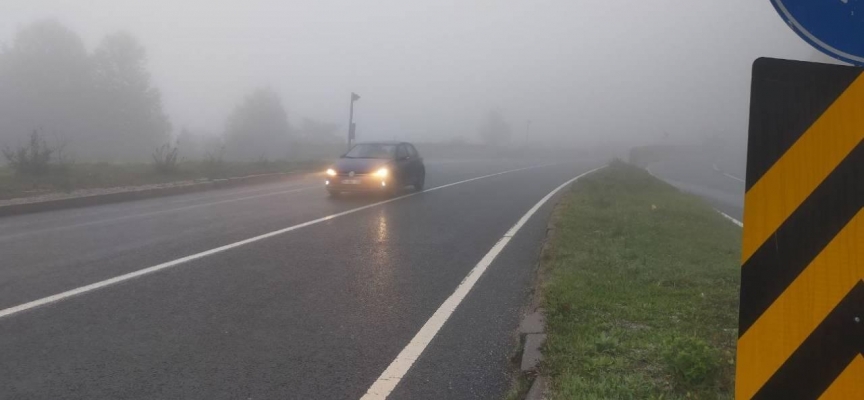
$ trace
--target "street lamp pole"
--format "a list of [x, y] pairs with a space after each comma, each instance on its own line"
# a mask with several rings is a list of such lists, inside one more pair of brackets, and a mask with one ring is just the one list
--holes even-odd
[[350, 150], [353, 142], [355, 138], [356, 131], [356, 127], [353, 121], [354, 106], [354, 102], [360, 99], [360, 96], [352, 92], [351, 95], [349, 116], [348, 137], [348, 150]]

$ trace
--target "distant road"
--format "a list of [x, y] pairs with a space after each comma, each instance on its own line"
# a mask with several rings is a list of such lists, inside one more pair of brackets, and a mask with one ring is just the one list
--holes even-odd
[[[427, 189], [451, 185], [378, 205], [382, 198], [354, 196], [330, 200], [318, 180], [301, 180], [0, 219], [0, 398], [255, 399], [356, 399], [363, 395], [470, 271], [520, 217], [559, 184], [607, 161], [586, 159], [543, 167], [548, 161], [501, 161], [427, 162]], [[509, 358], [518, 343], [513, 333], [527, 298], [552, 201], [540, 208], [496, 258], [395, 389], [390, 398], [420, 399], [501, 398], [511, 383]], [[159, 267], [154, 272], [92, 290], [90, 285], [150, 267]]]
[[[704, 198], [717, 209], [740, 221], [743, 221], [743, 206], [745, 187], [743, 174], [727, 171], [728, 167], [724, 165], [723, 160], [719, 160], [699, 154], [680, 154], [679, 156], [651, 164], [648, 168], [652, 173], [684, 191], [689, 192]], [[743, 171], [743, 165], [739, 168]]]

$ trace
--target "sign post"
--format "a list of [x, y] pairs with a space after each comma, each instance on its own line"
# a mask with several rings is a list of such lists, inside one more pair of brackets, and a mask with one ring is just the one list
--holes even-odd
[[756, 61], [753, 67], [742, 251], [742, 271], [736, 375], [736, 399], [864, 399], [864, 210], [864, 69], [852, 67], [762, 58]]
[[354, 102], [360, 99], [360, 96], [352, 92], [351, 95], [349, 116], [348, 146], [348, 150], [350, 150], [355, 139], [356, 130], [356, 126], [354, 122], [353, 123], [353, 118]]

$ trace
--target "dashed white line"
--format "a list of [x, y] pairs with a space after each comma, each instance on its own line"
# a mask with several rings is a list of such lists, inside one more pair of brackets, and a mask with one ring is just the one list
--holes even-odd
[[368, 390], [361, 400], [381, 400], [387, 398], [410, 369], [439, 331], [473, 287], [489, 266], [507, 245], [512, 238], [537, 211], [543, 205], [556, 193], [574, 181], [582, 177], [605, 167], [605, 166], [584, 173], [567, 181], [556, 188], [544, 197], [516, 222], [514, 226], [507, 231], [466, 276], [453, 292], [426, 322], [403, 350], [396, 357]]
[[118, 276], [29, 302], [8, 308], [0, 310], [0, 318], [6, 317], [38, 307], [61, 301], [79, 295], [162, 270], [177, 266], [188, 262], [206, 257], [252, 243], [323, 222], [371, 208], [420, 194], [495, 176], [553, 165], [555, 164], [544, 164], [504, 171], [451, 183], [427, 189], [421, 192], [416, 192], [374, 203], [348, 210], [250, 238], [170, 261]]

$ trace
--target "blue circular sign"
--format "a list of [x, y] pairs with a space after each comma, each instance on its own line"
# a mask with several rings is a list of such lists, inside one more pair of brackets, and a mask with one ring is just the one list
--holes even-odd
[[821, 51], [835, 58], [860, 66], [864, 66], [864, 0], [770, 0], [781, 16], [799, 36]]

